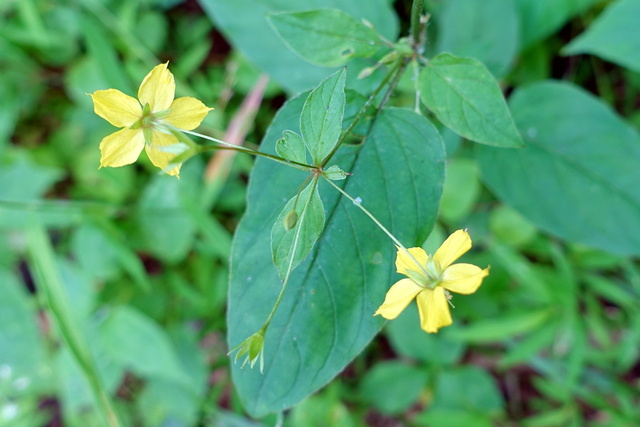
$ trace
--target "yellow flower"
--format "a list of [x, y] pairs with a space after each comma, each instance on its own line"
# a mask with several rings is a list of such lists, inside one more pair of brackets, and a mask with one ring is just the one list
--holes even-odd
[[[200, 101], [191, 97], [182, 97], [175, 100], [175, 83], [173, 75], [167, 68], [168, 62], [157, 66], [143, 79], [138, 91], [138, 100], [115, 89], [99, 90], [90, 95], [93, 101], [95, 113], [113, 125], [122, 129], [104, 138], [100, 145], [101, 154], [100, 167], [118, 167], [135, 162], [144, 147], [150, 159], [155, 166], [165, 170], [177, 155], [176, 151], [166, 147], [180, 143], [171, 130], [192, 130], [199, 126], [202, 121], [211, 109], [207, 107]], [[180, 164], [167, 171], [171, 175], [179, 175]]]
[[483, 269], [474, 265], [463, 263], [454, 264], [452, 263], [470, 249], [472, 245], [471, 238], [466, 230], [459, 230], [450, 235], [431, 258], [422, 248], [409, 248], [407, 253], [404, 249], [398, 248], [396, 263], [397, 272], [409, 277], [396, 282], [387, 293], [384, 302], [373, 315], [381, 315], [387, 319], [395, 319], [408, 305], [415, 298], [419, 309], [421, 328], [428, 333], [436, 333], [439, 328], [453, 324], [449, 308], [449, 302], [451, 295], [449, 291], [461, 294], [472, 294], [478, 289], [482, 282], [483, 278], [489, 274], [489, 268]]

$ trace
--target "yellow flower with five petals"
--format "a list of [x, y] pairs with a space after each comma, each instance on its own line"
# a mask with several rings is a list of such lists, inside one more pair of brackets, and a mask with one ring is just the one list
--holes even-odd
[[157, 66], [143, 79], [138, 91], [138, 100], [115, 89], [99, 90], [90, 95], [93, 101], [95, 113], [113, 125], [121, 129], [103, 139], [100, 144], [101, 155], [100, 166], [120, 167], [135, 162], [144, 147], [153, 164], [171, 175], [179, 175], [180, 165], [167, 169], [178, 153], [167, 147], [180, 143], [172, 131], [191, 130], [197, 128], [211, 109], [207, 107], [200, 101], [191, 97], [183, 97], [175, 99], [175, 80], [168, 68], [168, 62]]
[[428, 333], [437, 333], [439, 328], [453, 324], [449, 308], [450, 292], [462, 294], [472, 294], [478, 289], [484, 279], [489, 273], [489, 268], [483, 269], [474, 265], [464, 263], [452, 264], [456, 260], [470, 249], [473, 244], [467, 230], [458, 230], [448, 237], [431, 258], [422, 248], [398, 248], [396, 263], [397, 272], [409, 277], [396, 282], [387, 292], [384, 302], [373, 315], [380, 315], [389, 320], [394, 319], [403, 311], [415, 297], [420, 317], [421, 328]]

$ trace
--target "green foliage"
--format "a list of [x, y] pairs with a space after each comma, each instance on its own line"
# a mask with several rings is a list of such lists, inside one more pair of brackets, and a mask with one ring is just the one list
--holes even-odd
[[[327, 221], [324, 231], [308, 259], [291, 274], [292, 292], [286, 292], [265, 336], [265, 373], [232, 366], [232, 372], [240, 395], [249, 411], [258, 416], [294, 405], [333, 377], [358, 353], [380, 328], [381, 319], [372, 317], [375, 302], [382, 297], [391, 279], [388, 260], [392, 259], [394, 247], [370, 237], [384, 235], [349, 201], [340, 197], [325, 184], [319, 190], [324, 202]], [[425, 240], [434, 222], [443, 179], [443, 146], [437, 131], [427, 120], [408, 110], [390, 109], [381, 114], [362, 149], [345, 146], [334, 157], [336, 164], [353, 174], [344, 187], [350, 194], [361, 195], [362, 203], [406, 242], [416, 243]], [[233, 250], [228, 319], [230, 348], [260, 328], [277, 296], [279, 287], [263, 285], [280, 283], [275, 269], [264, 253], [269, 253], [271, 226], [281, 228], [282, 199], [297, 192], [302, 172], [259, 159], [251, 175], [248, 210], [236, 232]], [[284, 128], [297, 131], [298, 116], [303, 107], [302, 98], [294, 98], [280, 110], [262, 144], [263, 150], [271, 151], [275, 140]], [[363, 292], [378, 296], [354, 304]], [[391, 205], [400, 210], [391, 212]]]
[[331, 67], [341, 66], [354, 57], [370, 57], [383, 45], [377, 33], [371, 28], [357, 21], [348, 14], [340, 10], [332, 9], [322, 9], [305, 12], [289, 13], [276, 13], [268, 15], [269, 21], [285, 43], [298, 54], [309, 62], [322, 66]]
[[[519, 89], [509, 101], [517, 123], [528, 143], [525, 149], [507, 151], [482, 147], [478, 153], [483, 176], [488, 185], [503, 199], [540, 227], [571, 241], [584, 243], [616, 253], [640, 255], [640, 232], [637, 219], [640, 214], [640, 196], [630, 184], [640, 179], [636, 160], [640, 155], [640, 134], [598, 99], [569, 84], [556, 82], [540, 82]], [[496, 164], [504, 165], [497, 170]]]
[[479, 143], [501, 147], [522, 147], [523, 143], [509, 112], [497, 82], [482, 63], [470, 58], [460, 58], [444, 53], [438, 55], [430, 61], [420, 74], [419, 86], [421, 99], [443, 124], [461, 136]]
[[[515, 58], [519, 46], [520, 25], [514, 1], [492, 0], [479, 2], [472, 0], [453, 0], [444, 2], [441, 12], [435, 16], [440, 30], [438, 35], [436, 48], [438, 52], [449, 52], [457, 56], [474, 58], [482, 62], [494, 76], [500, 77], [506, 74]], [[461, 27], [465, 27], [465, 31], [460, 31]], [[502, 25], [495, 25], [498, 21]]]
[[637, 24], [637, 18], [640, 14], [640, 2], [636, 0], [621, 0], [613, 3], [606, 10], [587, 30], [564, 48], [564, 52], [567, 56], [582, 53], [594, 54], [608, 60], [640, 73], [640, 28]]
[[[291, 93], [296, 93], [316, 86], [318, 82], [328, 74], [328, 69], [306, 62], [296, 53], [292, 52], [272, 28], [267, 18], [269, 14], [285, 12], [289, 13], [310, 11], [319, 7], [329, 7], [327, 3], [310, 0], [300, 0], [283, 2], [278, 0], [270, 0], [257, 3], [251, 0], [240, 0], [231, 2], [226, 0], [201, 0], [200, 4], [211, 18], [222, 30], [235, 47], [260, 68]], [[349, 22], [364, 19], [370, 22], [378, 33], [389, 39], [395, 39], [398, 31], [398, 20], [387, 0], [374, 0], [363, 2], [356, 0], [344, 0], [337, 2], [331, 2], [330, 7], [348, 13], [352, 18]], [[367, 64], [355, 60], [350, 62], [355, 67], [348, 72], [354, 78]], [[324, 27], [334, 25], [324, 20]], [[298, 42], [293, 39], [288, 39], [290, 45]], [[365, 31], [358, 23], [359, 32]], [[342, 51], [337, 53], [341, 56]]]
[[[575, 425], [630, 426], [640, 424], [637, 387], [640, 335], [639, 146], [637, 102], [640, 92], [638, 0], [486, 0], [424, 1], [394, 1], [240, 0], [58, 1], [27, 0], [0, 4], [0, 290], [0, 425], [32, 427], [45, 425], [236, 426], [240, 427], [405, 425], [414, 426]], [[132, 96], [148, 70], [167, 59], [176, 79], [177, 96], [194, 96], [214, 108], [198, 131], [235, 144], [243, 153], [200, 146], [207, 153], [184, 163], [180, 180], [160, 174], [143, 154], [137, 165], [99, 169], [99, 142], [114, 129], [95, 115], [87, 93], [112, 87]], [[454, 324], [435, 334], [423, 333], [415, 302], [388, 323], [373, 314], [398, 276], [394, 263], [397, 242], [432, 253], [453, 230], [469, 229], [474, 245], [461, 261], [492, 269], [476, 294], [451, 300]], [[259, 336], [244, 353], [227, 352], [251, 336]], [[390, 240], [369, 214], [398, 239]], [[249, 158], [252, 148], [271, 158]]]
[[303, 140], [310, 154], [314, 165], [321, 165], [325, 158], [334, 151], [338, 142], [342, 129], [345, 99], [344, 88], [346, 77], [344, 68], [324, 80], [309, 95], [300, 114], [300, 129]]

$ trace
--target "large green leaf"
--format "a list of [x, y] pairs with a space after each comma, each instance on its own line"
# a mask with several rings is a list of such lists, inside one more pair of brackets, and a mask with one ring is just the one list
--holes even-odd
[[370, 57], [381, 47], [385, 46], [373, 29], [356, 20], [348, 14], [340, 10], [334, 9], [320, 9], [311, 11], [288, 13], [278, 13], [267, 15], [270, 23], [282, 38], [283, 42], [288, 45], [291, 49], [310, 62], [321, 66], [334, 67], [343, 65], [350, 59], [354, 57]]
[[572, 85], [548, 81], [525, 86], [514, 93], [510, 104], [515, 119], [527, 142], [526, 148], [519, 150], [501, 150], [483, 147], [477, 151], [483, 177], [489, 187], [502, 199], [540, 227], [567, 240], [584, 243], [620, 254], [640, 254], [640, 192], [636, 189], [640, 179], [640, 135], [597, 98]]
[[471, 58], [462, 58], [443, 53], [430, 60], [420, 74], [419, 86], [421, 99], [443, 124], [461, 136], [479, 143], [503, 147], [521, 147], [523, 143], [514, 124], [503, 96], [495, 79], [483, 64]]
[[[351, 202], [323, 182], [319, 189], [328, 216], [325, 230], [310, 255], [293, 273], [281, 304], [266, 333], [264, 372], [232, 366], [232, 373], [237, 390], [248, 411], [255, 417], [290, 407], [326, 383], [346, 366], [376, 334], [383, 322], [373, 314], [394, 279], [394, 246], [376, 226]], [[362, 147], [346, 146], [339, 150], [334, 158], [336, 164], [353, 175], [340, 183], [398, 237], [407, 245], [419, 245], [427, 236], [435, 220], [443, 181], [444, 155], [442, 141], [435, 128], [424, 118], [408, 110], [391, 109], [379, 116], [370, 136]], [[228, 320], [230, 349], [234, 347], [261, 327], [275, 301], [281, 283], [270, 257], [270, 231], [285, 202], [296, 193], [306, 173], [259, 158], [251, 176], [248, 208], [236, 232], [231, 260]], [[262, 150], [273, 153], [275, 141], [285, 128], [298, 131], [298, 119], [304, 99], [299, 97], [288, 102], [278, 114], [264, 140]]]
[[[373, 24], [376, 31], [388, 39], [395, 41], [398, 29], [398, 18], [387, 0], [287, 0], [262, 0], [258, 2], [254, 0], [198, 0], [204, 10], [234, 47], [279, 84], [290, 92], [295, 93], [313, 87], [328, 74], [327, 68], [311, 64], [289, 49], [269, 24], [267, 18], [268, 13], [306, 11], [322, 8], [340, 9], [358, 20], [364, 18]], [[352, 75], [357, 76], [358, 72], [354, 71]]]
[[548, 36], [564, 25], [570, 18], [583, 12], [599, 0], [514, 0], [520, 16], [521, 32], [522, 36], [521, 41], [522, 47], [527, 47], [535, 43]]
[[591, 53], [640, 73], [640, 0], [620, 0], [610, 5], [601, 16], [591, 24], [585, 32], [575, 39], [564, 49], [563, 53], [570, 55], [584, 53]]
[[[495, 76], [499, 77], [505, 74], [509, 69], [519, 48], [519, 27], [518, 16], [513, 1], [509, 0], [449, 0], [443, 4], [442, 12], [437, 15], [438, 27], [437, 52], [449, 52], [461, 57], [472, 57], [484, 63]], [[500, 21], [500, 25], [495, 24]]]

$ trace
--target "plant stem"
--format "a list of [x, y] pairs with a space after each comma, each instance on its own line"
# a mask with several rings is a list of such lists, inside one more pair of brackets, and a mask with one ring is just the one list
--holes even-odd
[[90, 387], [106, 425], [110, 427], [117, 427], [121, 425], [110, 401], [109, 397], [91, 357], [89, 349], [78, 326], [74, 321], [66, 293], [60, 279], [53, 249], [44, 229], [39, 225], [33, 225], [28, 229], [27, 236], [31, 267], [35, 277], [35, 282], [54, 318], [64, 341], [73, 355]]
[[283, 158], [279, 156], [266, 153], [254, 150], [226, 142], [219, 139], [195, 132], [180, 129], [181, 132], [195, 136], [215, 142], [222, 146], [199, 146], [200, 152], [204, 152], [219, 149], [224, 149], [241, 152], [256, 156], [264, 157], [282, 164], [302, 170], [311, 171], [318, 169], [314, 166]]
[[421, 16], [423, 9], [424, 4], [424, 0], [414, 0], [412, 5], [411, 14], [411, 28], [410, 32], [411, 38], [411, 44], [414, 48], [414, 51], [417, 51], [417, 48], [422, 45], [422, 31], [423, 29], [421, 21]]

